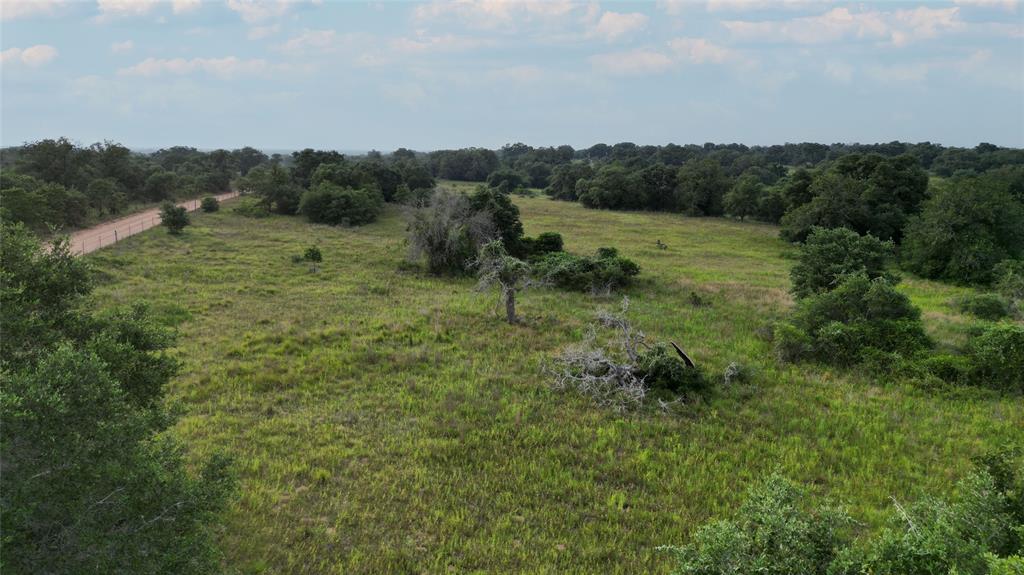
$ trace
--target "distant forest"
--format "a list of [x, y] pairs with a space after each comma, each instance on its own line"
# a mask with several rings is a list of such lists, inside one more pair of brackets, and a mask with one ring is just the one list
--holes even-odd
[[969, 149], [929, 143], [836, 144], [796, 143], [766, 146], [731, 144], [677, 145], [597, 144], [585, 149], [509, 144], [497, 150], [469, 148], [420, 152], [402, 148], [390, 153], [373, 152], [349, 157], [335, 151], [306, 149], [289, 154], [268, 155], [253, 148], [205, 151], [180, 146], [139, 154], [111, 141], [83, 147], [63, 138], [43, 140], [0, 150], [0, 216], [7, 222], [20, 222], [39, 232], [77, 227], [130, 210], [131, 205], [209, 195], [236, 187], [262, 195], [278, 213], [299, 213], [303, 195], [324, 184], [337, 188], [309, 199], [329, 203], [339, 189], [362, 190], [358, 200], [372, 209], [374, 202], [423, 202], [439, 179], [477, 182], [506, 194], [542, 192], [557, 200], [577, 201], [587, 208], [676, 212], [691, 216], [733, 217], [780, 224], [783, 239], [802, 242], [815, 227], [846, 228], [899, 245], [907, 269], [925, 276], [970, 283], [987, 283], [998, 262], [1024, 258], [1024, 150], [983, 143]]

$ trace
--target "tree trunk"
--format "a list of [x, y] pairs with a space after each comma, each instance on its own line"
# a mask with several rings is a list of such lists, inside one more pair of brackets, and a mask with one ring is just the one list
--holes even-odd
[[505, 290], [505, 300], [507, 316], [507, 320], [509, 324], [515, 324], [517, 320], [515, 308], [515, 299], [516, 291], [514, 288]]

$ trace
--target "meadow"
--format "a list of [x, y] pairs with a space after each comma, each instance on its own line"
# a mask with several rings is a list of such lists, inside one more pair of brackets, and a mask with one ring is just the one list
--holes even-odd
[[[519, 298], [520, 326], [503, 323], [495, 294], [474, 292], [474, 280], [431, 277], [405, 264], [403, 215], [392, 205], [377, 222], [354, 229], [312, 225], [300, 217], [277, 216], [255, 219], [234, 214], [230, 202], [218, 213], [196, 214], [181, 238], [154, 229], [88, 256], [100, 279], [93, 300], [99, 309], [144, 301], [180, 334], [173, 353], [184, 363], [168, 394], [184, 414], [172, 431], [195, 457], [223, 451], [234, 457], [242, 488], [217, 537], [227, 566], [243, 573], [514, 572], [664, 572], [669, 561], [655, 546], [684, 543], [695, 526], [733, 510], [749, 484], [776, 470], [847, 506], [866, 532], [880, 527], [893, 501], [947, 493], [977, 454], [1003, 442], [1024, 440], [1024, 406], [1019, 398], [977, 390], [935, 391], [822, 366], [778, 364], [762, 333], [793, 304], [788, 291], [793, 248], [779, 239], [777, 226], [661, 213], [607, 212], [541, 198], [516, 198], [528, 236], [557, 230], [569, 251], [586, 254], [610, 245], [641, 265], [640, 281], [628, 290], [631, 320], [654, 340], [674, 340], [717, 380], [731, 361], [751, 367], [751, 383], [723, 388], [707, 401], [670, 415], [654, 411], [623, 415], [596, 407], [584, 398], [551, 390], [541, 371], [542, 361], [582, 338], [597, 309], [618, 307], [621, 294], [606, 298], [537, 288]], [[973, 321], [949, 305], [965, 289], [907, 277], [901, 286], [923, 310], [926, 328], [941, 346], [960, 344]], [[325, 256], [318, 269], [291, 260], [314, 244]], [[691, 306], [693, 292], [711, 305]]]

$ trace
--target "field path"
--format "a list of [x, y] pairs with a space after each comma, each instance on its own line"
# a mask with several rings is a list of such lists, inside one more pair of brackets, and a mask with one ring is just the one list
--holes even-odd
[[[121, 218], [105, 222], [93, 227], [77, 231], [70, 235], [72, 253], [82, 255], [93, 252], [103, 247], [111, 245], [123, 239], [159, 225], [161, 221], [159, 207], [143, 211]], [[200, 207], [201, 199], [195, 199], [179, 203], [179, 206], [185, 207], [187, 211], [194, 211]], [[237, 197], [240, 192], [235, 191], [213, 196], [220, 202]]]

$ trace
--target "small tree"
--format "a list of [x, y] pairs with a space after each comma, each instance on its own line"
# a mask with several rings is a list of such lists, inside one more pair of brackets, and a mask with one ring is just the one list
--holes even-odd
[[869, 279], [884, 277], [894, 283], [898, 278], [886, 272], [886, 264], [894, 249], [891, 241], [882, 241], [871, 235], [862, 236], [851, 230], [844, 228], [827, 229], [814, 226], [800, 250], [797, 264], [791, 269], [792, 291], [797, 298], [803, 298], [835, 288], [845, 275], [853, 273], [864, 272]]
[[201, 203], [201, 209], [205, 212], [209, 213], [218, 211], [220, 206], [219, 202], [216, 198], [211, 196], [206, 196], [208, 197], [204, 197]]
[[169, 233], [173, 235], [180, 235], [185, 226], [190, 225], [190, 220], [185, 208], [174, 204], [170, 202], [164, 202], [161, 207], [161, 224], [167, 227]]
[[531, 267], [525, 262], [509, 255], [500, 239], [485, 244], [481, 249], [477, 261], [479, 282], [477, 288], [482, 291], [487, 289], [494, 285], [501, 286], [501, 299], [505, 304], [508, 324], [515, 324], [518, 320], [515, 309], [516, 297], [516, 292], [527, 287]]

